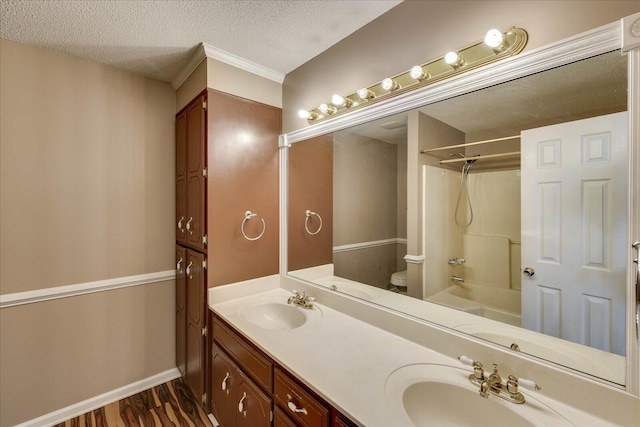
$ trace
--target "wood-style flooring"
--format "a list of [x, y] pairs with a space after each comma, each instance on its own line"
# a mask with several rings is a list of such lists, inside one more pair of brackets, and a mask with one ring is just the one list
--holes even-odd
[[142, 427], [165, 426], [194, 427], [211, 427], [211, 423], [198, 403], [195, 393], [180, 379], [176, 379], [82, 415], [59, 424], [53, 427]]

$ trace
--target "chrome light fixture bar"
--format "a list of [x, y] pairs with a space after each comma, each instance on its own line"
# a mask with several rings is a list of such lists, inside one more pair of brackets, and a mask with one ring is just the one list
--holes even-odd
[[528, 40], [528, 36], [525, 30], [513, 27], [504, 32], [494, 29], [489, 30], [483, 41], [479, 41], [420, 65], [416, 65], [409, 70], [387, 78], [382, 81], [368, 87], [364, 87], [346, 96], [334, 95], [332, 104], [324, 103], [312, 110], [299, 110], [299, 116], [312, 124], [337, 116], [434, 83], [462, 73], [517, 54], [523, 50]]

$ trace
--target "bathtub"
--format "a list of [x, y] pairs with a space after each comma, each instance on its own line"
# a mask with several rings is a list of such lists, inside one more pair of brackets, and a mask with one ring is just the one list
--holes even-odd
[[427, 301], [437, 303], [473, 314], [512, 325], [517, 326], [521, 326], [521, 298], [520, 291], [516, 290], [497, 288], [490, 286], [468, 283], [462, 284], [455, 284], [427, 298]]

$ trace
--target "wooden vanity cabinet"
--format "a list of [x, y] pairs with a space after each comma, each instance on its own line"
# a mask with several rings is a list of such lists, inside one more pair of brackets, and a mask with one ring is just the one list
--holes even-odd
[[212, 374], [211, 411], [222, 427], [242, 426], [253, 427], [270, 427], [272, 418], [272, 399], [252, 381], [242, 371], [217, 345], [212, 344]]
[[[231, 326], [211, 311], [212, 338], [211, 349], [211, 394], [210, 406], [213, 414], [223, 427], [244, 426], [267, 426], [282, 427], [356, 427], [353, 423], [312, 391], [300, 380], [295, 377], [247, 340]], [[237, 407], [246, 393], [242, 412]]]

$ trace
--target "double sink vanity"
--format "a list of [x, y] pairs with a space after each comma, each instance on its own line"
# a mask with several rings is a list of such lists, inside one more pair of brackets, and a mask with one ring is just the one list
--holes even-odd
[[[588, 378], [547, 367], [521, 356], [516, 358], [505, 349], [480, 345], [461, 334], [456, 334], [333, 291], [317, 287], [283, 276], [273, 276], [209, 289], [208, 300], [213, 319], [213, 364], [220, 355], [232, 366], [238, 365], [244, 379], [233, 383], [258, 382], [257, 393], [238, 391], [234, 400], [226, 404], [219, 400], [212, 413], [217, 417], [236, 416], [236, 425], [259, 425], [240, 422], [251, 418], [250, 408], [256, 408], [274, 421], [274, 425], [374, 426], [471, 425], [537, 425], [541, 426], [636, 425], [640, 419], [640, 400]], [[492, 364], [497, 364], [504, 394], [509, 375], [534, 380], [542, 389], [530, 391], [521, 386], [514, 394], [520, 393], [526, 401], [522, 404], [513, 403], [490, 392]], [[229, 396], [231, 368], [213, 367], [212, 393]], [[457, 357], [463, 354], [462, 361], [470, 364], [477, 359], [487, 370], [482, 381], [470, 381], [478, 367], [465, 366]], [[313, 300], [299, 298], [296, 305], [295, 292], [313, 296]], [[480, 392], [483, 385], [488, 397], [483, 399]]]

